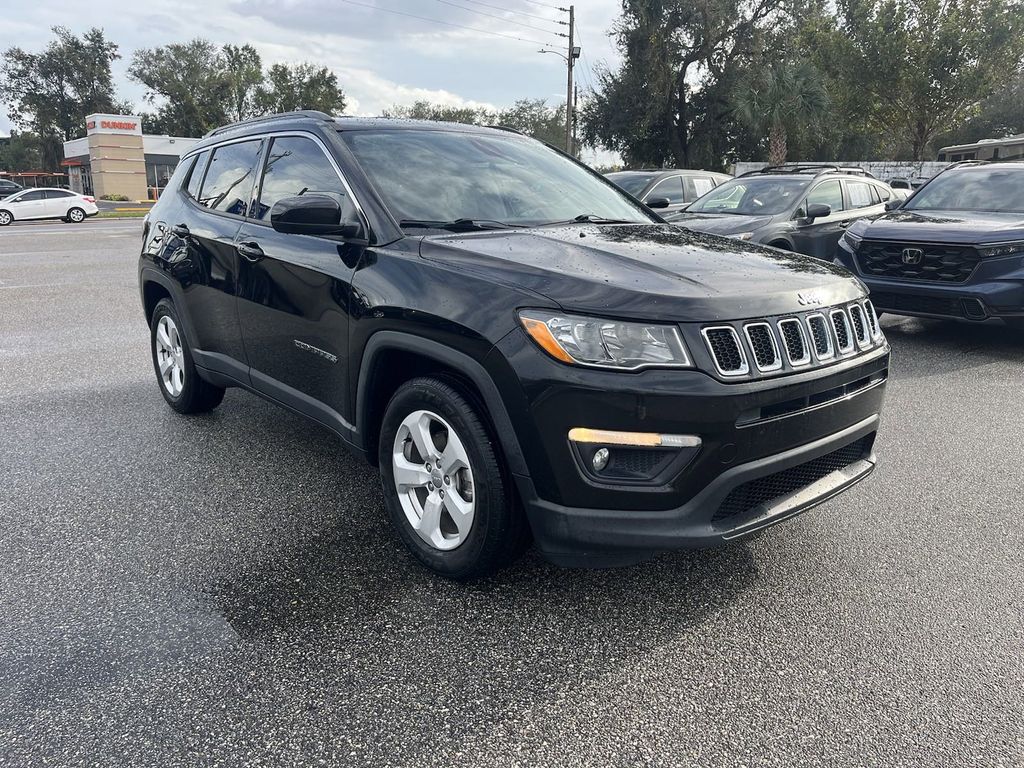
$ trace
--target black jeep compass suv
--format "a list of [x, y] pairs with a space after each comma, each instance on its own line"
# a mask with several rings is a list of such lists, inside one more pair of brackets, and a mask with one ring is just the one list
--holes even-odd
[[871, 295], [880, 312], [974, 321], [994, 320], [1024, 330], [1024, 161], [987, 162], [970, 160], [940, 172], [894, 210], [871, 220], [862, 220], [851, 225], [840, 242], [836, 261], [857, 273], [871, 289]]
[[349, 118], [306, 112], [273, 116], [217, 129], [187, 153], [145, 224], [139, 278], [159, 387], [169, 406], [184, 414], [208, 410], [220, 403], [226, 387], [243, 387], [332, 429], [347, 446], [380, 467], [387, 510], [400, 537], [423, 563], [447, 577], [466, 578], [505, 564], [534, 538], [543, 555], [562, 564], [609, 565], [636, 561], [659, 551], [738, 539], [831, 497], [870, 474], [890, 354], [863, 286], [844, 270], [817, 260], [670, 226], [588, 168], [539, 142], [506, 130], [432, 123]]

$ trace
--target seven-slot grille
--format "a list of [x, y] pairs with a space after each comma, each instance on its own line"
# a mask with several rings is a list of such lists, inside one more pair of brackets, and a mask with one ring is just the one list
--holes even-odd
[[701, 331], [718, 373], [724, 377], [738, 377], [756, 373], [780, 372], [785, 366], [795, 370], [805, 365], [822, 364], [884, 344], [876, 313], [870, 301], [865, 300], [825, 311], [811, 313], [805, 316], [784, 317], [774, 321], [764, 320], [706, 327]]

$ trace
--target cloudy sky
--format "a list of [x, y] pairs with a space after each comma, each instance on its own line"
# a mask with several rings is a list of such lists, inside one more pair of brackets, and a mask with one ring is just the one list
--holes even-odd
[[[145, 0], [141, 3], [130, 0], [12, 0], [0, 15], [0, 48], [17, 45], [32, 51], [42, 48], [50, 37], [49, 27], [60, 22], [78, 33], [96, 25], [121, 46], [122, 59], [113, 65], [119, 95], [144, 108], [142, 87], [126, 78], [125, 70], [133, 50], [202, 36], [218, 43], [252, 43], [262, 55], [265, 64], [306, 61], [329, 66], [338, 76], [353, 114], [376, 114], [387, 106], [425, 99], [453, 104], [505, 106], [520, 98], [547, 98], [552, 104], [564, 98], [565, 76], [564, 62], [556, 55], [536, 53], [541, 46], [564, 46], [566, 41], [556, 35], [567, 28], [552, 22], [566, 17], [556, 8], [569, 2], [530, 0]], [[594, 80], [592, 68], [602, 61], [615, 62], [615, 53], [607, 34], [618, 13], [619, 0], [575, 0], [584, 55], [576, 81], [584, 87]], [[11, 131], [5, 104], [0, 115], [0, 134]], [[431, 23], [411, 15], [448, 23]]]

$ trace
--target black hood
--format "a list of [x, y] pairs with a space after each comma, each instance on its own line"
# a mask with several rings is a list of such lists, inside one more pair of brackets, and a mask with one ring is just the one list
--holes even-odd
[[1018, 213], [896, 210], [873, 219], [855, 222], [849, 229], [855, 234], [869, 239], [918, 242], [934, 242], [956, 244], [994, 243], [1015, 240], [1024, 240], [1024, 214]]
[[773, 216], [736, 215], [730, 214], [710, 214], [681, 212], [671, 217], [671, 222], [698, 232], [726, 235], [753, 231], [773, 221]]
[[858, 298], [865, 293], [859, 282], [843, 269], [806, 256], [712, 235], [697, 233], [669, 224], [635, 225], [585, 225], [428, 236], [421, 243], [422, 256], [542, 295], [569, 311], [648, 319], [703, 322], [740, 319], [803, 311], [818, 302], [826, 306]]

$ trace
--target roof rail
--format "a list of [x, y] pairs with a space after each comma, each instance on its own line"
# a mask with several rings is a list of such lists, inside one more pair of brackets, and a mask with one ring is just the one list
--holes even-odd
[[214, 136], [239, 127], [285, 119], [306, 118], [319, 121], [330, 122], [334, 120], [333, 116], [318, 110], [297, 110], [290, 112], [270, 114], [231, 123], [214, 129], [206, 133], [203, 138]]
[[763, 174], [803, 174], [812, 173], [816, 176], [825, 173], [838, 173], [842, 174], [864, 176], [873, 178], [872, 174], [859, 167], [853, 166], [841, 166], [833, 164], [789, 163], [783, 165], [767, 166], [758, 170], [749, 171], [741, 175], [741, 177]]
[[493, 125], [485, 125], [481, 127], [509, 132], [523, 136], [527, 135], [523, 131], [504, 125], [495, 124]]

